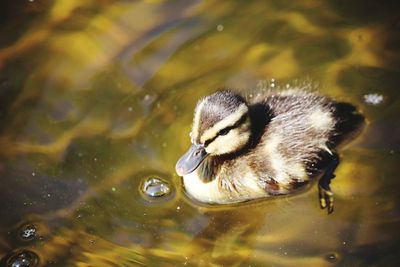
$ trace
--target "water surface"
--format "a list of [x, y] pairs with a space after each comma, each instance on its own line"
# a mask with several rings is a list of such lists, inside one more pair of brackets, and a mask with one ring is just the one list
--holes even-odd
[[[400, 110], [399, 95], [400, 77], [400, 28], [399, 5], [394, 0], [383, 3], [372, 1], [273, 1], [95, 1], [60, 0], [54, 1], [3, 1], [0, 5], [0, 185], [0, 256], [3, 264], [15, 260], [37, 262], [38, 266], [352, 266], [395, 266], [399, 264], [400, 181], [398, 177], [400, 154]], [[193, 109], [198, 99], [222, 87], [231, 87], [247, 95], [271, 83], [271, 78], [280, 84], [310, 84], [323, 94], [355, 104], [366, 117], [369, 123], [362, 135], [341, 152], [342, 159], [332, 186], [335, 193], [335, 213], [329, 216], [319, 209], [316, 187], [298, 195], [231, 207], [209, 208], [199, 206], [184, 195], [180, 179], [174, 172], [175, 162], [188, 147]], [[168, 185], [167, 194], [153, 200], [139, 192], [147, 179], [158, 178]], [[367, 102], [365, 96], [372, 94], [384, 97], [379, 103]]]

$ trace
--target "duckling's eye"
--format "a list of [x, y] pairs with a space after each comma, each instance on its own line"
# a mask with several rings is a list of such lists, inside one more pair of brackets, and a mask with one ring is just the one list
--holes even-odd
[[206, 147], [218, 137], [218, 136], [222, 136], [227, 135], [232, 128], [230, 127], [223, 129], [218, 132], [217, 135], [210, 139], [205, 141], [204, 144], [205, 148]]
[[228, 134], [231, 128], [227, 128], [220, 130], [218, 133], [218, 135], [223, 136]]

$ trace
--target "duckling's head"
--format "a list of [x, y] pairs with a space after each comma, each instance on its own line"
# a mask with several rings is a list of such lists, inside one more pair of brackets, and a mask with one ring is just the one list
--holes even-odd
[[178, 175], [182, 176], [192, 172], [198, 167], [207, 156], [216, 157], [235, 153], [244, 148], [249, 142], [251, 134], [251, 128], [249, 114], [249, 109], [245, 99], [236, 93], [224, 90], [215, 93], [200, 100], [197, 105], [195, 110], [192, 130], [190, 134], [192, 145], [188, 152], [180, 158], [176, 165], [176, 170]]

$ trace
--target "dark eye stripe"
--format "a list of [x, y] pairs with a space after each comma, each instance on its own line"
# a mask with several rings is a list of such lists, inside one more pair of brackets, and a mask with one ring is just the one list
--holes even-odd
[[218, 135], [224, 135], [228, 134], [228, 132], [232, 129], [230, 128], [226, 128], [221, 130], [218, 132]]
[[212, 138], [209, 139], [204, 142], [204, 146], [206, 147], [212, 142], [219, 136], [222, 136], [228, 134], [230, 130], [238, 127], [245, 122], [247, 117], [247, 113], [244, 113], [241, 118], [233, 125], [220, 130], [217, 134], [217, 135]]

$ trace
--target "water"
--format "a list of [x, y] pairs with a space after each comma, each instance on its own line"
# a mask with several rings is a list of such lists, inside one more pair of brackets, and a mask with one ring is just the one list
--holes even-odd
[[[30, 251], [19, 251], [14, 253], [14, 254], [9, 256], [9, 258], [5, 263], [6, 266], [17, 267], [33, 267], [38, 266], [39, 260], [38, 261], [38, 256], [34, 253]], [[4, 262], [1, 263], [4, 264]]]
[[36, 225], [31, 224], [27, 224], [22, 226], [21, 227], [18, 232], [19, 237], [20, 239], [28, 241], [33, 239], [35, 238], [37, 234], [37, 230], [35, 226]]
[[145, 198], [152, 199], [154, 199], [164, 197], [170, 194], [171, 190], [170, 186], [164, 181], [159, 178], [155, 177], [146, 177], [142, 182], [142, 184], [140, 190]]
[[[40, 266], [352, 266], [399, 266], [400, 181], [398, 177], [400, 153], [399, 53], [400, 19], [397, 1], [388, 1], [384, 4], [373, 1], [301, 1], [206, 1], [167, 2], [163, 1], [90, 1], [60, 0], [54, 1], [28, 1], [1, 2], [0, 51], [0, 218], [0, 258], [5, 262], [27, 260], [12, 254], [24, 251]], [[342, 160], [332, 185], [335, 195], [335, 213], [329, 216], [318, 208], [316, 187], [298, 195], [231, 207], [208, 208], [192, 202], [183, 193], [180, 180], [174, 172], [175, 162], [188, 147], [193, 108], [198, 99], [220, 87], [233, 87], [247, 94], [272, 79], [274, 85], [313, 80], [322, 93], [357, 105], [367, 118], [368, 126], [362, 135], [342, 152]], [[172, 193], [149, 202], [140, 192], [142, 181], [150, 176], [166, 181]], [[27, 241], [19, 236], [23, 225], [34, 226], [35, 236]], [[375, 105], [364, 101], [367, 95], [382, 96], [382, 101]]]

